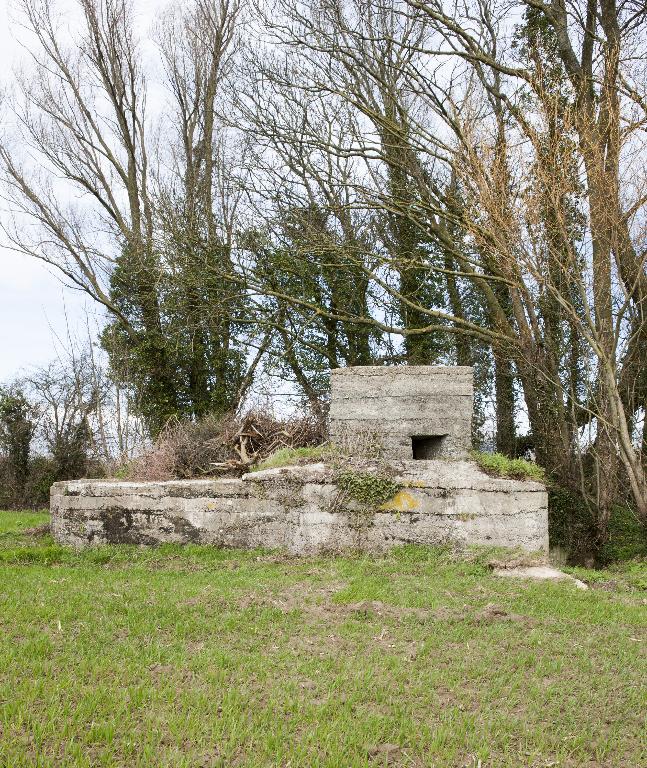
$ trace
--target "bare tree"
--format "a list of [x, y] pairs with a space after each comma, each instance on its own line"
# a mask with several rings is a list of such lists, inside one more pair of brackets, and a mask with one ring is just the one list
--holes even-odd
[[[162, 61], [172, 100], [148, 109], [146, 96], [150, 83], [129, 0], [77, 0], [81, 18], [70, 40], [59, 22], [54, 4], [40, 0], [23, 0], [25, 24], [32, 34], [33, 69], [20, 79], [20, 91], [14, 102], [17, 146], [8, 135], [0, 145], [0, 162], [14, 219], [7, 232], [15, 248], [53, 265], [69, 285], [84, 291], [106, 308], [109, 320], [102, 339], [120, 384], [137, 390], [136, 404], [154, 434], [175, 415], [197, 417], [208, 411], [235, 408], [251, 382], [259, 356], [247, 357], [248, 343], [254, 343], [262, 354], [271, 336], [258, 330], [244, 314], [245, 291], [227, 280], [232, 271], [232, 237], [240, 191], [229, 165], [234, 155], [217, 120], [216, 105], [236, 47], [237, 2], [201, 0], [170, 12], [159, 22], [159, 65]], [[179, 127], [175, 134], [166, 129], [168, 124]]]
[[[351, 180], [336, 178], [337, 186], [353, 185], [347, 205], [385, 213], [395, 247], [384, 243], [377, 266], [355, 261], [373, 285], [416, 320], [402, 323], [403, 315], [360, 314], [330, 307], [323, 316], [365, 325], [406, 338], [437, 333], [467, 334], [490, 344], [497, 362], [497, 394], [510, 424], [513, 378], [519, 377], [539, 459], [565, 484], [578, 486], [596, 501], [601, 538], [617, 491], [615, 463], [620, 461], [638, 511], [645, 517], [645, 482], [640, 453], [632, 441], [631, 425], [643, 403], [643, 313], [644, 253], [637, 252], [630, 226], [644, 208], [644, 184], [621, 185], [621, 157], [637, 160], [632, 180], [640, 178], [645, 103], [633, 68], [637, 32], [645, 18], [630, 9], [592, 6], [580, 14], [556, 5], [522, 4], [525, 54], [504, 45], [503, 8], [487, 3], [463, 4], [450, 16], [440, 4], [416, 2], [309, 4], [282, 3], [280, 14], [267, 21], [271, 41], [287, 56], [262, 78], [283, 97], [287, 110], [297, 99], [296, 92], [332, 103], [339, 99], [355, 116], [356, 132], [322, 134], [309, 114], [298, 129], [286, 121], [271, 124], [290, 146], [304, 146], [332, 160], [353, 157], [364, 163], [364, 174]], [[415, 290], [425, 272], [445, 278], [445, 301], [433, 302]], [[482, 325], [455, 298], [454, 286], [471, 286], [484, 309]], [[593, 424], [595, 437], [586, 454], [594, 464], [583, 466], [581, 429]], [[418, 276], [411, 292], [402, 278], [410, 269]], [[315, 304], [297, 296], [290, 300], [305, 312]], [[569, 51], [581, 39], [580, 62], [576, 67]], [[597, 33], [590, 29], [598, 15], [607, 14]]]

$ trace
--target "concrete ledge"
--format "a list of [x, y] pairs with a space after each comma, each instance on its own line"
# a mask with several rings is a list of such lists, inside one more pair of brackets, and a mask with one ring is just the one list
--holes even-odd
[[375, 376], [382, 378], [386, 376], [397, 378], [404, 376], [418, 377], [420, 375], [446, 376], [452, 379], [463, 376], [471, 385], [473, 377], [473, 368], [469, 366], [440, 366], [426, 365], [404, 366], [376, 366], [367, 365], [332, 369], [331, 374], [336, 377]]
[[82, 480], [57, 483], [51, 489], [52, 531], [58, 542], [79, 547], [112, 543], [149, 544], [190, 542], [245, 548], [268, 547], [300, 554], [361, 549], [375, 553], [403, 543], [429, 544], [452, 543], [515, 547], [528, 551], [548, 551], [547, 496], [544, 485], [489, 477], [470, 461], [400, 461], [393, 464], [402, 490], [377, 510], [367, 510], [343, 497], [333, 480], [333, 469], [323, 464], [278, 468], [246, 475], [240, 480], [194, 480], [144, 483], [97, 480]]

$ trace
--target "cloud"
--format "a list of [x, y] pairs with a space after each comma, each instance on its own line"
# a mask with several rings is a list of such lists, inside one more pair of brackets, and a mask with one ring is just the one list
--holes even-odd
[[97, 311], [82, 294], [65, 288], [59, 280], [37, 261], [0, 248], [0, 382], [8, 380], [31, 367], [45, 364], [56, 357], [59, 344], [65, 341], [68, 335], [77, 338], [86, 334], [86, 311]]
[[[42, 263], [4, 248], [0, 245], [0, 382], [6, 381], [31, 367], [45, 364], [57, 357], [57, 347], [69, 337], [80, 338], [86, 336], [86, 312], [97, 313], [97, 307], [81, 293], [65, 288], [59, 279]], [[0, 0], [0, 85], [3, 90], [11, 91], [13, 71], [23, 61], [26, 53], [15, 34], [21, 29], [15, 22], [17, 16], [16, 5], [9, 0]], [[7, 216], [6, 211], [0, 210], [0, 216]]]

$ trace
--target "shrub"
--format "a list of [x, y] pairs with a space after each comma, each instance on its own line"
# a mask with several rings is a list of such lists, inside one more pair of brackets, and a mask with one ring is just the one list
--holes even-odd
[[50, 458], [42, 456], [36, 456], [30, 462], [30, 467], [27, 482], [25, 488], [25, 506], [36, 509], [49, 506], [50, 486], [59, 479], [64, 479], [57, 476], [57, 468], [54, 461]]
[[311, 448], [321, 446], [326, 438], [326, 431], [323, 419], [314, 415], [294, 416], [278, 418], [268, 411], [256, 409], [249, 412], [240, 418], [232, 422], [225, 438], [240, 463], [249, 466], [263, 461], [281, 449]]
[[621, 562], [641, 557], [647, 559], [647, 529], [638, 518], [635, 512], [627, 505], [614, 505], [608, 525], [608, 539], [598, 552], [598, 561], [602, 566], [614, 562]]
[[569, 564], [583, 564], [589, 561], [594, 557], [595, 549], [595, 518], [583, 497], [574, 491], [561, 487], [551, 486], [548, 491], [548, 522], [550, 547], [562, 547], [567, 552]]
[[3, 495], [8, 496], [13, 504], [24, 504], [25, 486], [28, 478], [32, 439], [34, 435], [36, 423], [36, 412], [34, 406], [28, 399], [20, 384], [7, 388], [0, 388], [0, 452], [3, 458]]
[[116, 471], [119, 476], [130, 480], [149, 481], [160, 481], [204, 476], [213, 470], [212, 464], [225, 461], [231, 456], [231, 452], [223, 442], [227, 426], [227, 419], [210, 415], [196, 422], [173, 420], [167, 424], [152, 447], [134, 460], [126, 467]]
[[543, 468], [533, 462], [523, 459], [518, 458], [512, 459], [499, 453], [489, 453], [474, 451], [472, 457], [483, 471], [494, 476], [498, 476], [523, 480], [533, 480], [541, 482], [545, 480], [545, 474]]
[[613, 506], [608, 526], [608, 538], [601, 546], [596, 535], [595, 515], [581, 495], [571, 490], [554, 486], [549, 489], [548, 517], [549, 523], [549, 536], [551, 547], [559, 546], [567, 551], [569, 564], [576, 565], [596, 563], [603, 566], [640, 557], [647, 557], [647, 530], [630, 507], [618, 504]]

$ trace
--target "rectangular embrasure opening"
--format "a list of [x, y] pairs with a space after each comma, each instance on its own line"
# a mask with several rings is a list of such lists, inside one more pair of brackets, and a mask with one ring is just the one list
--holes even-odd
[[443, 445], [447, 435], [434, 435], [412, 436], [412, 449], [413, 459], [418, 460], [428, 460], [436, 458], [442, 455]]

